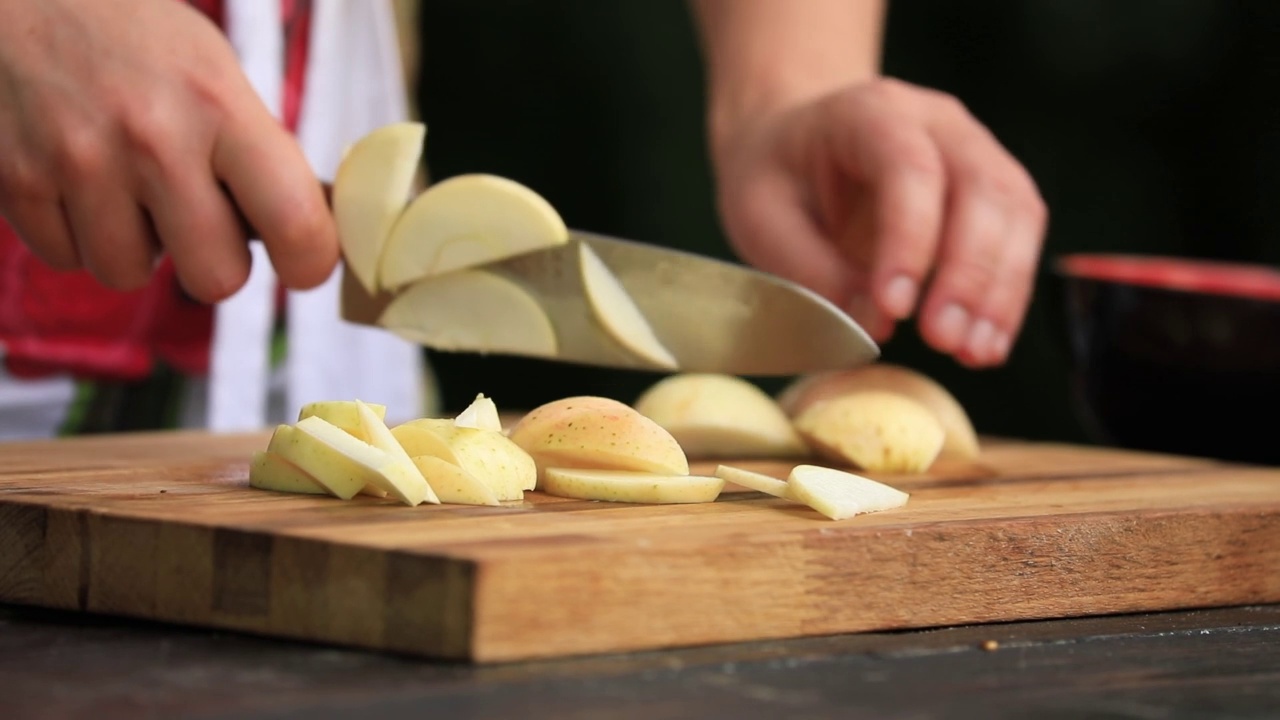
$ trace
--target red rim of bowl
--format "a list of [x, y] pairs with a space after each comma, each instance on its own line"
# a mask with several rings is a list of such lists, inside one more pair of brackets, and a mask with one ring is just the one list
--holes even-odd
[[1269, 301], [1280, 301], [1280, 270], [1267, 266], [1252, 264], [1169, 257], [1098, 253], [1077, 253], [1059, 257], [1056, 264], [1059, 272], [1068, 276], [1085, 279], [1188, 292], [1221, 295]]

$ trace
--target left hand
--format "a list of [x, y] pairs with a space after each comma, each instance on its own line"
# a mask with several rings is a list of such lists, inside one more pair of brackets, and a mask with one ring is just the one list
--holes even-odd
[[972, 368], [1003, 364], [1019, 332], [1030, 300], [1047, 222], [1047, 209], [1031, 176], [959, 102], [949, 95], [889, 79], [875, 79], [745, 121], [715, 142], [719, 211], [733, 246], [746, 262], [806, 286], [845, 308], [881, 344], [891, 337], [896, 324], [919, 310], [918, 325], [925, 342]]

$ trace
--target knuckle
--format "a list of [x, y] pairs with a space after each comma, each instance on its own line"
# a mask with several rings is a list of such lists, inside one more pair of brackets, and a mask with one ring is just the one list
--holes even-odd
[[78, 181], [96, 178], [104, 171], [107, 165], [109, 152], [105, 140], [99, 132], [86, 128], [68, 130], [62, 133], [55, 153], [55, 164], [61, 176], [74, 181]]
[[963, 258], [957, 258], [947, 272], [946, 283], [954, 293], [961, 297], [976, 300], [984, 298], [996, 279], [999, 269], [999, 259], [996, 246], [989, 249], [973, 251]]
[[39, 170], [37, 164], [31, 161], [27, 156], [15, 154], [9, 158], [7, 162], [0, 163], [0, 190], [7, 198], [17, 201], [34, 201], [38, 202], [55, 200], [58, 195], [56, 186], [49, 174]]
[[163, 103], [152, 102], [133, 104], [121, 119], [121, 130], [124, 142], [132, 156], [144, 161], [159, 165], [166, 159], [171, 138], [173, 125], [170, 114]]

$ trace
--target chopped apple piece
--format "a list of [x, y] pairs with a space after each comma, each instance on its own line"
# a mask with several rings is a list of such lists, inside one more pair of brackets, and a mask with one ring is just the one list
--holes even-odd
[[351, 499], [368, 484], [390, 493], [393, 486], [410, 486], [415, 479], [416, 468], [406, 466], [406, 462], [370, 445], [317, 416], [310, 416], [291, 426], [281, 426], [273, 435], [267, 449], [300, 468], [328, 490], [333, 495], [342, 499]]
[[688, 475], [662, 475], [644, 472], [561, 468], [546, 469], [541, 488], [547, 494], [569, 498], [613, 502], [655, 504], [680, 504], [713, 502], [722, 491], [725, 481], [719, 477]]
[[743, 469], [719, 464], [715, 471], [715, 476], [748, 489], [786, 499], [790, 499], [787, 482], [764, 474]]
[[802, 436], [825, 458], [837, 462], [850, 462], [867, 472], [914, 473], [927, 471], [941, 451], [946, 433], [937, 419], [926, 407], [911, 399], [895, 393], [876, 391], [864, 391], [820, 402], [810, 407], [796, 419], [795, 424]]
[[368, 437], [369, 444], [385, 452], [406, 466], [412, 468], [412, 472], [399, 473], [388, 476], [389, 484], [383, 487], [384, 490], [406, 504], [414, 506], [424, 502], [436, 504], [440, 502], [435, 493], [405, 450], [386, 425], [366, 403], [356, 400], [362, 432]]
[[434, 456], [420, 456], [412, 459], [417, 468], [427, 480], [442, 503], [496, 506], [500, 504], [492, 489], [465, 470], [451, 463]]
[[556, 334], [548, 316], [532, 295], [512, 280], [487, 270], [463, 270], [416, 283], [403, 291], [390, 302], [377, 322], [408, 340], [441, 350], [503, 353], [554, 358], [558, 346]]
[[[249, 483], [252, 488], [288, 493], [329, 495], [327, 489], [304, 471], [273, 452], [257, 451], [252, 456], [249, 472]], [[291, 428], [285, 432], [293, 432]]]
[[645, 391], [635, 403], [635, 409], [667, 430], [680, 444], [689, 458], [713, 458], [792, 457], [807, 454], [807, 448], [789, 419], [773, 399], [756, 385], [736, 376], [710, 373], [685, 373], [664, 378]]
[[341, 246], [347, 266], [369, 294], [376, 294], [379, 288], [376, 276], [381, 255], [392, 228], [409, 201], [414, 178], [422, 155], [426, 128], [419, 122], [398, 122], [381, 127], [362, 137], [346, 150], [334, 176], [332, 188], [332, 206]]
[[499, 501], [523, 500], [523, 490], [534, 488], [538, 472], [532, 457], [500, 432], [459, 427], [450, 419], [426, 418], [407, 422], [394, 428], [392, 432], [412, 456], [423, 455], [439, 456], [429, 452], [418, 452], [422, 432], [432, 433], [444, 442], [454, 459], [454, 463], [488, 486]]
[[678, 361], [656, 336], [651, 326], [625, 288], [609, 268], [586, 243], [580, 243], [579, 249], [582, 278], [588, 301], [597, 320], [610, 336], [629, 351], [660, 368], [675, 369], [678, 365]]
[[460, 427], [501, 432], [503, 428], [496, 404], [482, 393], [477, 395], [473, 402], [454, 419], [455, 425]]
[[513, 180], [488, 174], [468, 174], [452, 177], [430, 186], [406, 207], [392, 229], [381, 256], [379, 278], [383, 288], [398, 288], [420, 279], [487, 264], [532, 251], [566, 243], [569, 236], [565, 223], [553, 206], [533, 190]]
[[434, 425], [427, 422], [428, 418], [406, 422], [391, 429], [392, 434], [410, 457], [433, 456], [455, 465], [459, 465], [459, 460], [440, 433], [436, 432]]
[[846, 519], [858, 514], [876, 512], [901, 507], [907, 503], [909, 495], [895, 488], [873, 480], [835, 469], [811, 465], [799, 465], [792, 470], [788, 479], [791, 498], [810, 507], [825, 516], [834, 520]]
[[979, 440], [971, 420], [961, 404], [943, 385], [924, 374], [903, 366], [882, 362], [878, 362], [856, 368], [812, 374], [797, 379], [778, 395], [778, 403], [790, 417], [797, 417], [814, 404], [844, 395], [865, 391], [886, 391], [904, 395], [922, 404], [932, 412], [942, 425], [946, 436], [942, 453], [955, 457], [973, 460], [980, 456]]
[[[298, 420], [302, 420], [308, 417], [317, 416], [359, 438], [368, 441], [361, 428], [358, 410], [355, 401], [318, 401], [303, 405], [299, 413]], [[385, 405], [369, 403], [369, 408], [381, 419], [385, 418], [386, 409]]]
[[688, 475], [688, 461], [678, 442], [663, 428], [624, 403], [604, 397], [583, 396], [566, 398], [547, 403], [529, 412], [511, 429], [510, 438], [533, 458], [541, 474], [548, 467], [636, 471], [668, 475]]

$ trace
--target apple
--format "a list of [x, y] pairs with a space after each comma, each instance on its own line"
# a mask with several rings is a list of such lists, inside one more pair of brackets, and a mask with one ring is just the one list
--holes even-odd
[[[391, 494], [403, 495], [411, 500], [411, 489], [417, 484], [418, 474], [412, 465], [357, 438], [317, 416], [310, 416], [291, 425], [278, 426], [269, 442], [267, 450], [290, 462], [309, 475], [336, 497], [343, 499], [351, 499], [368, 484]], [[409, 505], [418, 504], [405, 499]]]
[[501, 504], [490, 487], [462, 468], [438, 457], [432, 456], [418, 456], [413, 458], [414, 463], [443, 503], [496, 506]]
[[645, 472], [565, 468], [546, 468], [540, 489], [549, 494], [569, 498], [613, 502], [656, 504], [677, 504], [713, 502], [723, 489], [724, 480], [714, 476], [678, 475], [663, 475]]
[[805, 455], [808, 450], [791, 421], [772, 398], [757, 386], [737, 376], [709, 373], [686, 373], [667, 377], [654, 384], [636, 400], [635, 409], [667, 430], [681, 445], [687, 456], [694, 458], [714, 458], [789, 457]]
[[909, 494], [890, 486], [870, 479], [835, 469], [813, 465], [800, 465], [792, 469], [787, 481], [790, 497], [833, 520], [845, 519], [860, 514], [888, 510], [906, 505]]
[[414, 471], [403, 473], [411, 477], [401, 479], [401, 475], [390, 476], [391, 483], [384, 488], [387, 492], [403, 502], [412, 506], [425, 502], [436, 504], [440, 502], [433, 490], [405, 450], [386, 425], [366, 403], [356, 400], [362, 432], [368, 439], [369, 444], [385, 452], [404, 466]]
[[249, 486], [259, 489], [289, 493], [328, 495], [328, 490], [307, 473], [275, 453], [267, 451], [257, 451], [252, 455], [249, 472]]
[[659, 368], [674, 369], [678, 366], [678, 361], [656, 336], [651, 326], [625, 288], [610, 269], [586, 243], [580, 243], [578, 247], [583, 286], [594, 316], [609, 336], [629, 351]]
[[866, 471], [898, 473], [925, 472], [941, 452], [946, 433], [941, 424], [925, 406], [903, 395], [881, 391], [862, 391], [811, 404], [795, 421], [796, 428], [811, 446], [824, 458], [839, 462], [850, 462]]
[[688, 475], [689, 469], [687, 457], [676, 439], [659, 425], [624, 403], [604, 397], [578, 396], [549, 402], [527, 413], [511, 430], [509, 438], [533, 458], [540, 472], [549, 467], [648, 472], [663, 475]]
[[790, 500], [787, 482], [764, 474], [730, 466], [718, 465], [714, 474], [720, 478], [751, 490]]
[[420, 163], [426, 131], [425, 125], [418, 122], [397, 122], [378, 128], [359, 139], [345, 151], [333, 179], [331, 199], [335, 221], [346, 265], [369, 294], [378, 292], [377, 271], [383, 248], [396, 221], [410, 200], [414, 178]]
[[436, 418], [425, 418], [410, 421], [393, 428], [392, 432], [411, 456], [431, 455], [448, 460], [440, 455], [420, 452], [423, 432], [433, 434], [444, 443], [453, 458], [451, 462], [487, 485], [499, 501], [517, 501], [523, 499], [523, 491], [534, 489], [537, 478], [537, 470], [532, 457], [499, 431], [458, 427], [452, 419]]
[[417, 282], [393, 298], [379, 317], [378, 324], [409, 340], [441, 350], [503, 353], [554, 358], [559, 344], [549, 317], [531, 294], [515, 282], [496, 273], [484, 270], [462, 270]]
[[379, 280], [384, 289], [399, 288], [424, 278], [443, 275], [452, 271], [472, 268], [536, 250], [567, 243], [569, 234], [563, 219], [549, 202], [529, 188], [513, 180], [493, 175], [478, 173], [455, 176], [432, 185], [410, 202], [393, 226], [380, 259]]
[[454, 422], [458, 427], [501, 432], [503, 428], [497, 408], [493, 400], [480, 393], [464, 410], [455, 417]]
[[958, 400], [941, 384], [920, 372], [898, 365], [881, 362], [850, 369], [811, 374], [794, 381], [778, 395], [778, 403], [789, 416], [795, 418], [815, 403], [847, 394], [867, 390], [889, 391], [904, 395], [926, 406], [937, 418], [944, 428], [946, 437], [943, 452], [954, 457], [972, 460], [980, 455], [979, 439], [970, 418]]
[[[356, 401], [318, 401], [305, 404], [301, 407], [297, 420], [301, 420], [313, 416], [317, 416], [361, 439], [368, 441], [362, 429]], [[385, 418], [386, 409], [385, 405], [369, 403], [368, 407], [381, 419]]]

